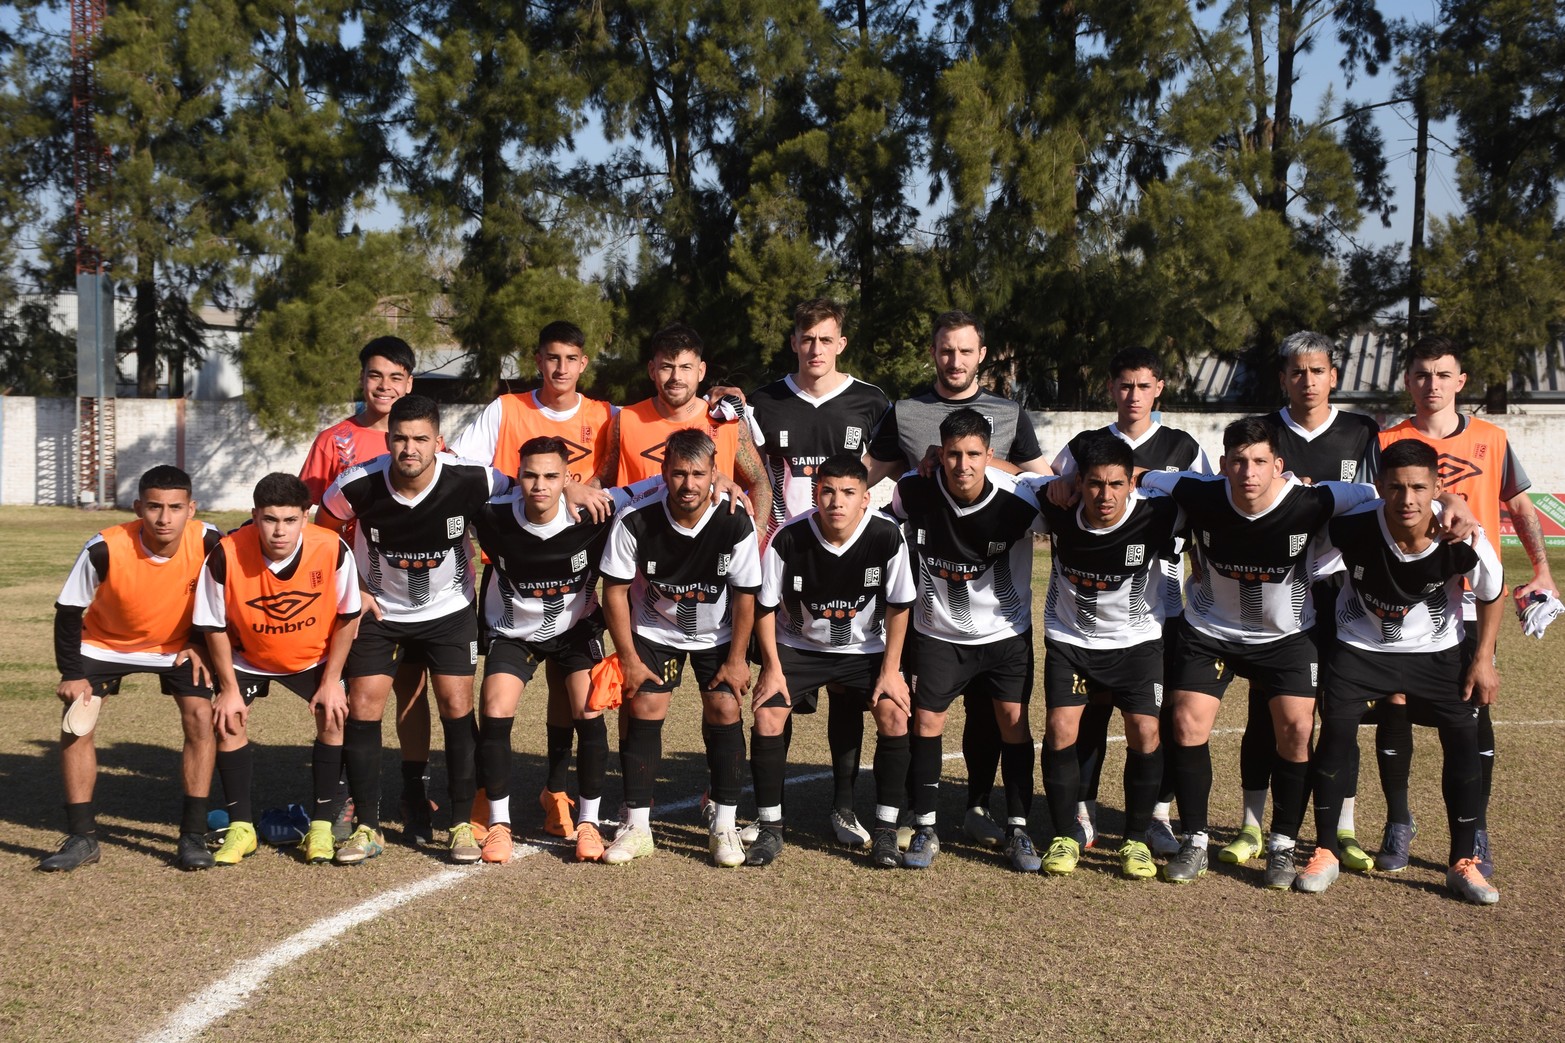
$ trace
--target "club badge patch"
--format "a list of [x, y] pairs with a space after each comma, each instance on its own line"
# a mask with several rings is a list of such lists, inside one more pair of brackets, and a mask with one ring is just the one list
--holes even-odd
[[588, 556], [585, 550], [578, 552], [572, 556], [570, 564], [572, 572], [578, 573], [586, 569], [588, 562]]
[[870, 567], [865, 569], [863, 585], [867, 588], [872, 587], [878, 587], [881, 582], [881, 567]]
[[730, 569], [732, 554], [719, 554], [717, 561], [717, 576], [727, 576]]
[[1145, 551], [1145, 544], [1129, 544], [1126, 546], [1125, 561], [1125, 566], [1139, 566], [1144, 563]]
[[850, 426], [846, 428], [844, 443], [844, 448], [850, 450], [855, 450], [859, 449], [863, 436], [862, 428]]
[[1302, 552], [1308, 541], [1308, 534], [1290, 534], [1289, 541], [1289, 556], [1293, 557], [1297, 556]]
[[1342, 460], [1340, 463], [1340, 479], [1343, 481], [1353, 481], [1357, 473], [1357, 462], [1352, 460]]
[[465, 517], [460, 515], [446, 518], [446, 533], [448, 539], [457, 539], [464, 533], [466, 528]]

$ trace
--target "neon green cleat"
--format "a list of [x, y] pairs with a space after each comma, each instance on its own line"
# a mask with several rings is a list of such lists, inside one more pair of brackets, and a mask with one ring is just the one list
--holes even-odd
[[1132, 879], [1151, 879], [1157, 875], [1158, 869], [1148, 844], [1137, 841], [1126, 841], [1118, 851], [1122, 876]]
[[482, 850], [476, 838], [472, 824], [468, 822], [458, 822], [449, 829], [449, 859], [456, 864], [475, 864], [482, 858]]
[[1221, 861], [1232, 864], [1243, 864], [1261, 855], [1265, 848], [1263, 837], [1258, 827], [1244, 826], [1233, 842], [1220, 849], [1218, 856]]
[[333, 832], [334, 822], [325, 820], [315, 820], [310, 823], [308, 831], [298, 846], [301, 857], [308, 864], [330, 863], [335, 857], [336, 844]]
[[1351, 831], [1338, 831], [1338, 841], [1341, 855], [1339, 861], [1344, 868], [1360, 872], [1368, 872], [1374, 868], [1374, 859], [1361, 846]]
[[255, 852], [258, 847], [257, 835], [253, 824], [248, 822], [231, 822], [225, 834], [225, 840], [212, 857], [216, 865], [236, 865], [245, 857]]
[[1054, 837], [1043, 863], [1043, 871], [1052, 875], [1066, 875], [1074, 871], [1080, 859], [1080, 846], [1075, 839], [1067, 836]]

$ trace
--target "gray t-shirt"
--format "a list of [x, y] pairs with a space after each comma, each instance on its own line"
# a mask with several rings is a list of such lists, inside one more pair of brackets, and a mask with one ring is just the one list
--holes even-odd
[[939, 427], [945, 417], [958, 409], [971, 407], [987, 418], [991, 427], [991, 447], [997, 457], [1018, 466], [1041, 457], [1043, 453], [1030, 418], [1017, 402], [980, 389], [975, 394], [959, 399], [942, 398], [932, 389], [917, 396], [897, 401], [886, 414], [867, 450], [873, 459], [888, 462], [902, 459], [910, 466], [915, 466], [924, 458], [929, 446], [940, 444]]

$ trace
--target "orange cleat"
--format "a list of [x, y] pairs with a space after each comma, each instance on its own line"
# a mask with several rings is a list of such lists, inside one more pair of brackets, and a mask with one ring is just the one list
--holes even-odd
[[481, 847], [482, 862], [493, 864], [503, 864], [509, 862], [513, 856], [514, 847], [511, 826], [502, 822], [488, 827]]
[[540, 792], [539, 802], [545, 813], [544, 831], [551, 835], [570, 839], [576, 837], [576, 829], [571, 816], [571, 809], [575, 803], [563, 792], [557, 792], [545, 790]]
[[605, 848], [601, 835], [596, 825], [590, 822], [583, 822], [578, 826], [576, 834], [576, 859], [581, 862], [594, 861], [601, 861]]
[[475, 839], [480, 845], [484, 842], [489, 826], [489, 811], [490, 807], [486, 792], [483, 788], [479, 788], [476, 793], [470, 815], [470, 822]]

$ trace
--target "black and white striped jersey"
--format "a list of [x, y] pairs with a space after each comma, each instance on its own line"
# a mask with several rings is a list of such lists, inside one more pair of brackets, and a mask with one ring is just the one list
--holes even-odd
[[1481, 528], [1465, 542], [1434, 541], [1422, 552], [1410, 555], [1399, 549], [1386, 527], [1380, 501], [1373, 501], [1330, 521], [1327, 531], [1331, 543], [1317, 562], [1318, 574], [1340, 573], [1345, 577], [1335, 605], [1338, 640], [1364, 650], [1386, 652], [1431, 652], [1453, 647], [1464, 638], [1462, 605], [1465, 579], [1478, 599], [1488, 602], [1504, 593], [1503, 568]]
[[1161, 637], [1163, 624], [1170, 607], [1165, 600], [1162, 563], [1171, 555], [1175, 534], [1184, 526], [1184, 516], [1174, 499], [1160, 494], [1145, 495], [1138, 491], [1129, 496], [1123, 518], [1111, 528], [1093, 529], [1086, 526], [1080, 505], [1059, 509], [1039, 495], [1040, 510], [1052, 545], [1051, 575], [1043, 613], [1046, 636], [1069, 644], [1096, 649], [1125, 648]]
[[758, 543], [753, 523], [744, 511], [730, 512], [726, 496], [713, 501], [692, 529], [677, 524], [667, 509], [665, 489], [620, 511], [613, 521], [600, 566], [606, 581], [628, 583], [633, 630], [641, 637], [670, 648], [688, 651], [712, 649], [730, 640], [732, 621], [730, 592], [757, 594], [762, 584]]
[[1342, 411], [1332, 406], [1327, 422], [1313, 431], [1307, 431], [1293, 420], [1285, 407], [1275, 417], [1277, 455], [1282, 457], [1285, 468], [1296, 476], [1316, 483], [1325, 481], [1374, 482], [1378, 469], [1379, 447], [1379, 425], [1373, 418], [1364, 414]]
[[843, 546], [834, 546], [822, 536], [817, 522], [818, 512], [813, 510], [787, 524], [774, 536], [762, 558], [762, 586], [758, 601], [758, 611], [776, 611], [776, 638], [779, 643], [807, 651], [874, 654], [884, 651], [886, 608], [912, 606], [918, 593], [901, 527], [885, 515], [869, 510]]
[[772, 514], [767, 526], [768, 538], [788, 521], [814, 508], [815, 470], [830, 456], [845, 452], [860, 456], [865, 451], [879, 422], [891, 405], [888, 398], [878, 386], [850, 377], [835, 389], [819, 397], [804, 392], [790, 376], [759, 388], [749, 396], [749, 405], [765, 440], [759, 447], [765, 459], [773, 493]]
[[1031, 623], [1031, 575], [1033, 552], [1030, 534], [1043, 531], [1035, 494], [1005, 473], [990, 468], [981, 495], [972, 505], [960, 506], [948, 494], [941, 474], [926, 478], [912, 472], [898, 481], [890, 510], [904, 525], [904, 533], [918, 570], [918, 601], [912, 619], [917, 632], [955, 643], [986, 644], [1029, 631]]
[[1309, 486], [1290, 476], [1284, 479], [1284, 488], [1268, 508], [1253, 516], [1234, 507], [1227, 478], [1153, 472], [1144, 475], [1143, 486], [1172, 496], [1188, 517], [1194, 565], [1185, 589], [1185, 618], [1195, 629], [1213, 638], [1249, 644], [1267, 643], [1312, 627], [1316, 615], [1310, 591], [1312, 577], [1312, 544], [1332, 517], [1376, 497], [1374, 486], [1332, 482]]
[[1052, 465], [1057, 475], [1068, 476], [1077, 472], [1076, 456], [1082, 439], [1089, 435], [1101, 432], [1113, 435], [1131, 447], [1135, 466], [1146, 470], [1211, 474], [1214, 470], [1208, 457], [1195, 438], [1186, 432], [1167, 427], [1157, 421], [1137, 439], [1126, 436], [1114, 422], [1101, 429], [1078, 433], [1060, 451]]
[[[557, 513], [549, 523], [535, 524], [527, 519], [521, 489], [490, 500], [475, 518], [479, 542], [492, 564], [487, 573], [481, 601], [483, 624], [502, 636], [528, 641], [543, 641], [563, 635], [598, 607], [596, 591], [599, 565], [613, 518], [597, 523], [588, 519], [574, 520], [562, 497]], [[609, 490], [616, 514], [632, 501], [630, 494], [619, 488]]]
[[389, 454], [344, 471], [322, 496], [322, 508], [341, 521], [355, 521], [353, 548], [360, 579], [378, 602], [387, 621], [401, 623], [437, 619], [472, 604], [474, 597], [474, 561], [467, 527], [491, 497], [509, 490], [512, 481], [493, 467], [441, 453], [434, 460], [435, 478], [415, 497], [406, 499], [391, 487]]

